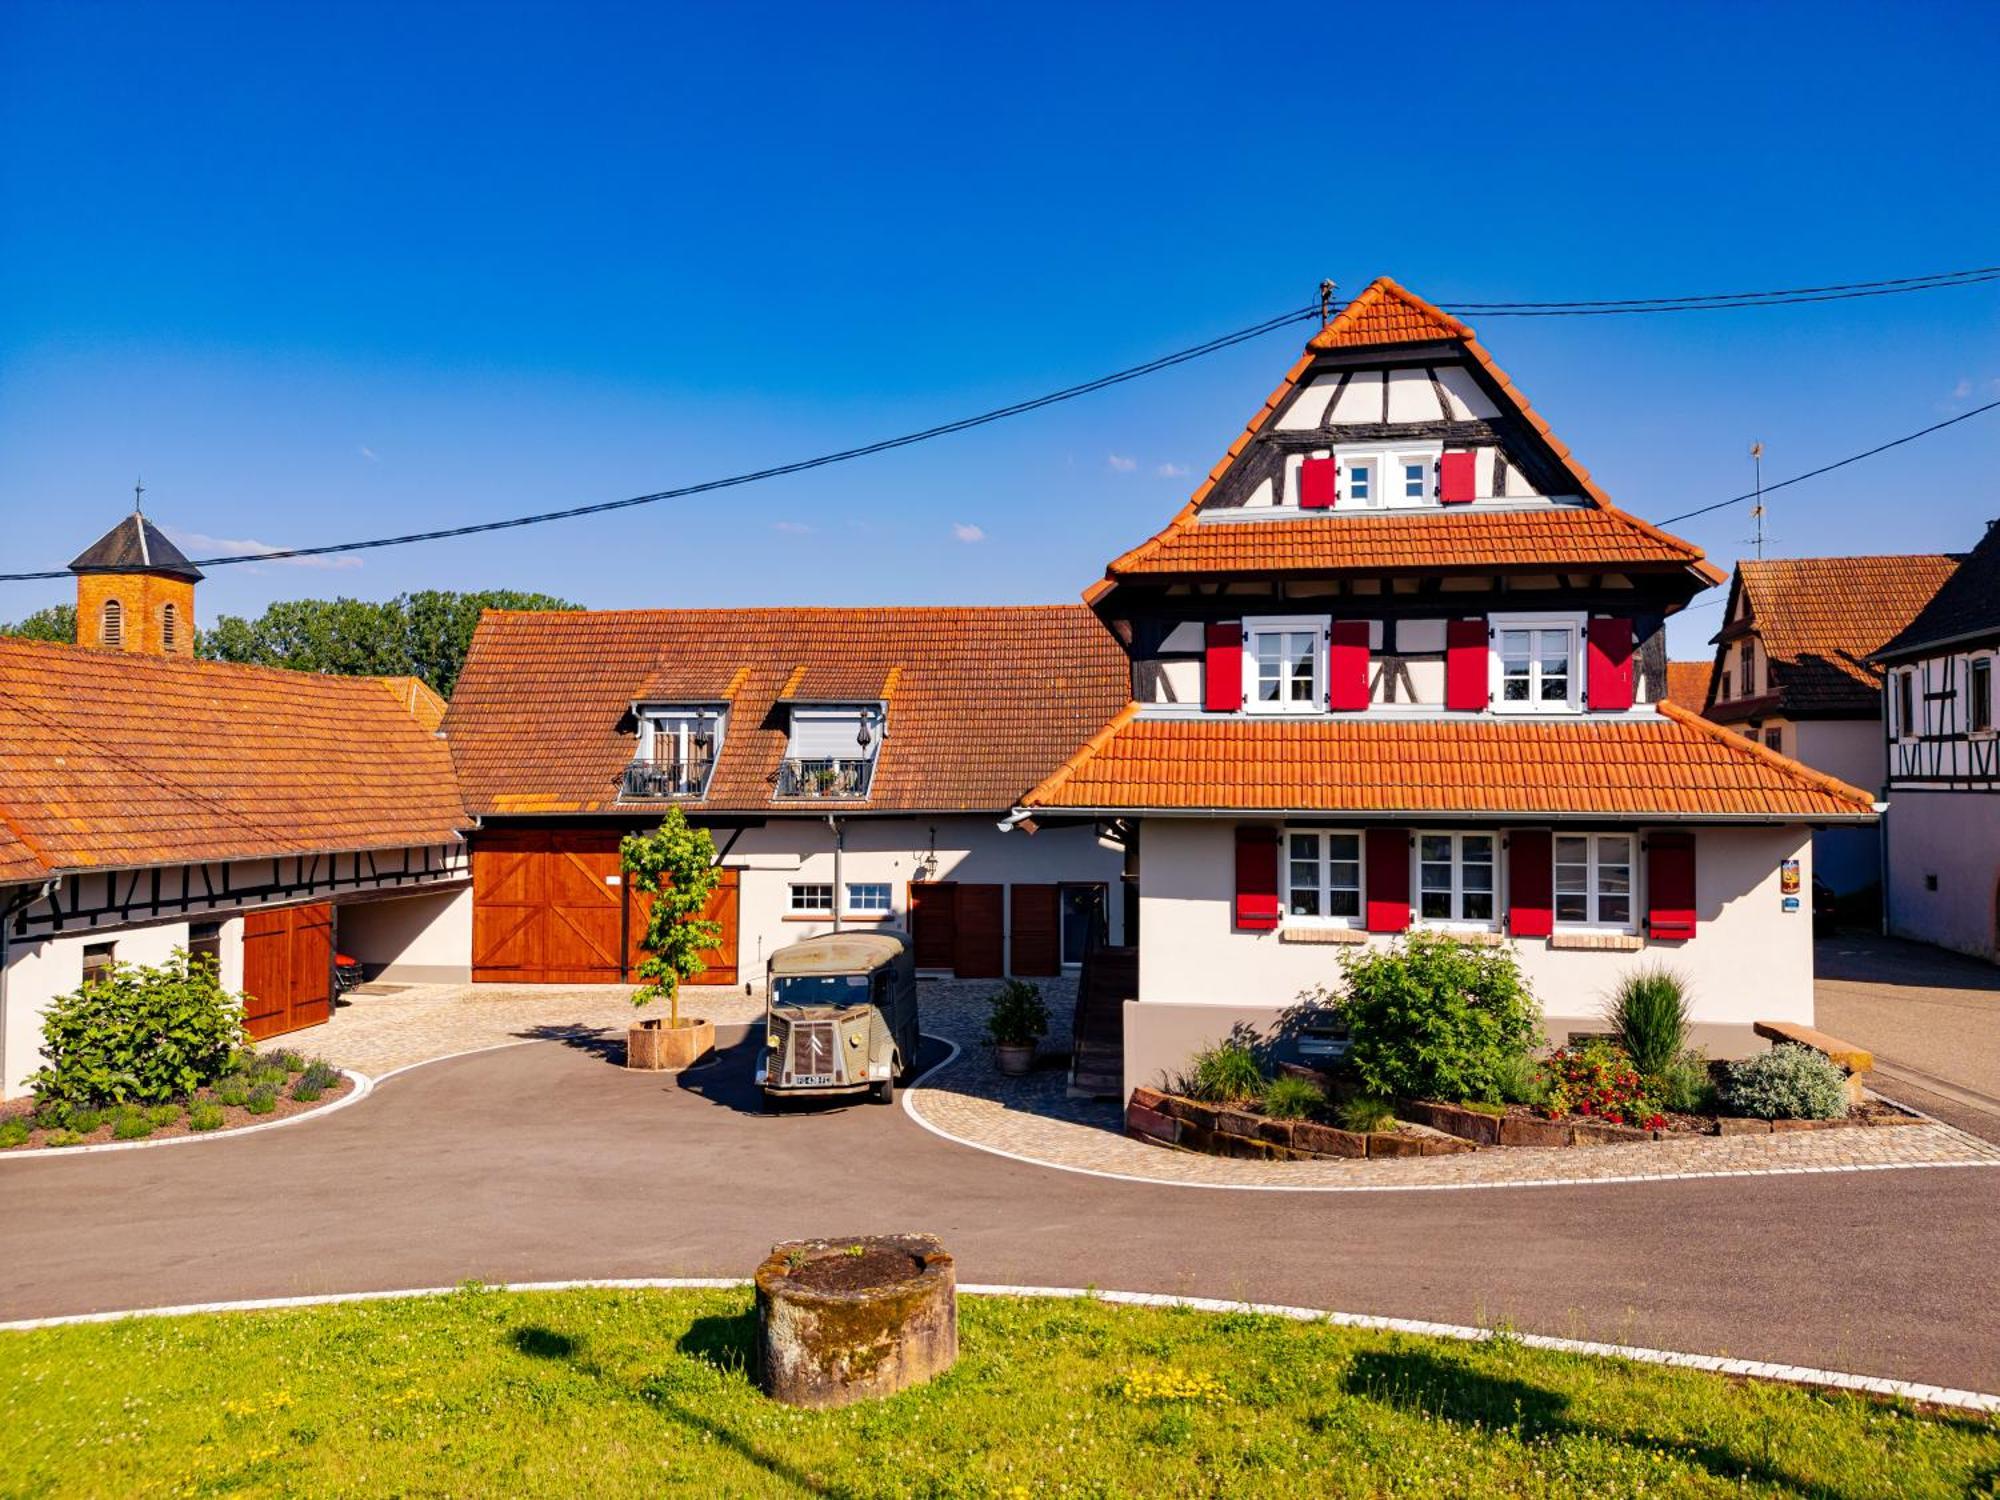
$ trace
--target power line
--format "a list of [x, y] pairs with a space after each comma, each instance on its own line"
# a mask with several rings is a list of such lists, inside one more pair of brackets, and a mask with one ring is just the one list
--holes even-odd
[[1792, 477], [1728, 499], [1667, 518], [1654, 524], [1664, 527], [1741, 503], [1831, 472], [1916, 440], [2000, 407], [1999, 399], [1917, 431]]
[[1975, 285], [2000, 279], [2000, 266], [1989, 266], [1906, 278], [1749, 292], [1680, 295], [1631, 299], [1451, 304], [1452, 311], [1486, 317], [1608, 316], [1666, 312], [1724, 310], [1858, 299]]

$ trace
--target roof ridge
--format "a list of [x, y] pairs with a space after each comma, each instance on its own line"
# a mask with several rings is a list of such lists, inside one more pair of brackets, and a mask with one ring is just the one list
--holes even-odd
[[762, 614], [807, 614], [848, 615], [894, 613], [914, 614], [929, 613], [991, 614], [1014, 613], [1066, 614], [1080, 612], [1077, 605], [1066, 600], [1029, 603], [990, 604], [879, 604], [843, 605], [780, 604], [712, 606], [655, 606], [589, 607], [565, 610], [524, 610], [486, 609], [481, 615], [514, 619], [533, 618], [603, 618], [609, 616], [720, 616]]
[[1719, 742], [1767, 763], [1828, 794], [1859, 803], [1870, 811], [1875, 811], [1875, 797], [1864, 790], [1768, 748], [1748, 736], [1734, 732], [1670, 701], [1662, 700], [1654, 705], [1656, 711], [1688, 728], [1704, 732]]
[[[1474, 337], [1473, 330], [1461, 320], [1407, 289], [1390, 276], [1380, 275], [1375, 278], [1336, 315], [1306, 344], [1309, 350], [1382, 346], [1387, 347], [1397, 343], [1427, 342], [1434, 338], [1468, 340]], [[1403, 337], [1356, 343], [1344, 340], [1371, 314], [1388, 302], [1398, 303], [1431, 326], [1418, 338]]]

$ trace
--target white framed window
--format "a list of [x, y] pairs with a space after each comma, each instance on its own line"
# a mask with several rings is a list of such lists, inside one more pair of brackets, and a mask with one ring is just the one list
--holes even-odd
[[1914, 670], [1906, 667], [1895, 674], [1895, 692], [1892, 704], [1892, 736], [1899, 739], [1914, 737], [1916, 733], [1914, 707]]
[[1373, 506], [1380, 497], [1377, 485], [1377, 464], [1374, 458], [1354, 458], [1343, 460], [1343, 473], [1345, 481], [1343, 500], [1357, 506]]
[[1285, 921], [1355, 926], [1362, 914], [1362, 834], [1353, 830], [1288, 829], [1285, 833]]
[[886, 882], [871, 882], [855, 883], [849, 882], [846, 887], [846, 910], [856, 915], [880, 916], [889, 914], [892, 909], [891, 885]]
[[1492, 620], [1492, 697], [1494, 711], [1504, 713], [1566, 713], [1582, 709], [1581, 645], [1584, 629], [1580, 613], [1543, 616], [1493, 615]]
[[1418, 893], [1418, 920], [1428, 923], [1492, 926], [1496, 908], [1496, 836], [1490, 833], [1423, 833], [1417, 835]]
[[788, 912], [793, 915], [831, 915], [833, 904], [833, 886], [829, 883], [794, 883], [789, 886]]
[[1995, 730], [1993, 692], [1994, 657], [1975, 657], [1968, 661], [1967, 724], [1969, 733], [1976, 735], [1992, 734]]
[[1422, 455], [1403, 454], [1397, 458], [1398, 497], [1406, 503], [1422, 503], [1433, 498], [1434, 460]]
[[1282, 483], [1282, 505], [1293, 509], [1299, 506], [1300, 470], [1305, 457], [1332, 457], [1337, 464], [1338, 496], [1335, 510], [1437, 507], [1437, 469], [1443, 446], [1421, 445], [1415, 448], [1361, 447], [1315, 450], [1290, 456]]
[[1244, 620], [1244, 699], [1246, 711], [1254, 713], [1318, 713], [1325, 707], [1327, 620], [1316, 617], [1263, 617]]
[[1634, 930], [1633, 872], [1633, 838], [1626, 834], [1558, 834], [1554, 840], [1554, 921], [1566, 927], [1593, 927], [1625, 931]]

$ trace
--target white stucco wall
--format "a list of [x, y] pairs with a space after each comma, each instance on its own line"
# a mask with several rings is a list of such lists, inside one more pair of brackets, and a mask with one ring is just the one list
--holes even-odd
[[472, 945], [472, 893], [469, 885], [458, 889], [342, 903], [336, 907], [336, 941], [339, 951], [359, 959], [373, 976], [393, 981], [418, 983], [469, 982]]
[[[845, 845], [841, 858], [841, 883], [886, 882], [891, 886], [892, 914], [887, 924], [908, 931], [908, 884], [917, 879], [997, 884], [1091, 882], [1105, 884], [1112, 941], [1120, 939], [1122, 850], [1100, 844], [1089, 826], [1002, 833], [991, 816], [928, 819], [849, 819], [844, 823]], [[831, 921], [788, 919], [789, 886], [800, 882], [834, 882], [834, 835], [824, 822], [786, 820], [744, 830], [731, 845], [727, 833], [717, 834], [718, 847], [729, 844], [723, 865], [739, 870], [739, 969], [744, 981], [760, 981], [765, 960], [774, 949], [833, 928]]]
[[1878, 720], [1804, 720], [1786, 723], [1784, 752], [1810, 766], [1878, 796], [1886, 780], [1886, 753], [1882, 727]]
[[1996, 948], [1996, 903], [2000, 903], [2000, 794], [1898, 791], [1891, 797], [1884, 830], [1888, 853], [1888, 920], [1891, 933], [2000, 962], [2000, 948]]
[[[1751, 1023], [1762, 1018], [1811, 1023], [1814, 1014], [1810, 905], [1811, 847], [1807, 828], [1696, 829], [1698, 931], [1685, 943], [1646, 943], [1637, 951], [1585, 951], [1555, 948], [1547, 939], [1511, 940], [1555, 1041], [1573, 1030], [1599, 1030], [1609, 994], [1621, 976], [1646, 963], [1666, 963], [1690, 980], [1697, 1036], [1715, 1055], [1752, 1050]], [[1234, 825], [1227, 820], [1147, 820], [1142, 827], [1140, 853], [1140, 1003], [1127, 1009], [1128, 1084], [1150, 1083], [1161, 1064], [1133, 1035], [1151, 1006], [1214, 1009], [1204, 1021], [1208, 1042], [1227, 1033], [1232, 1010], [1260, 1025], [1316, 986], [1339, 987], [1341, 945], [1285, 942], [1278, 933], [1237, 932], [1233, 927]], [[1793, 856], [1801, 861], [1801, 902], [1797, 913], [1782, 912], [1780, 862]], [[1161, 1016], [1160, 1023], [1179, 1038], [1189, 1034], [1190, 1018]], [[1638, 911], [1645, 902], [1643, 856], [1636, 874]], [[1503, 913], [1506, 858], [1500, 860]]]

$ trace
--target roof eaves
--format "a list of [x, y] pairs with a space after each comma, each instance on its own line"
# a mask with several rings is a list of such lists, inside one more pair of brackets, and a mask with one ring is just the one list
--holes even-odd
[[1857, 805], [1857, 811], [1876, 812], [1873, 794], [1769, 749], [1746, 736], [1732, 732], [1706, 718], [1666, 701], [1655, 705], [1658, 712], [1689, 728], [1698, 730], [1737, 752], [1759, 760], [1828, 795]]
[[1052, 797], [1081, 769], [1099, 754], [1122, 729], [1139, 715], [1142, 705], [1136, 700], [1132, 700], [1053, 772], [1021, 798], [1021, 806], [1033, 806], [1041, 799]]

